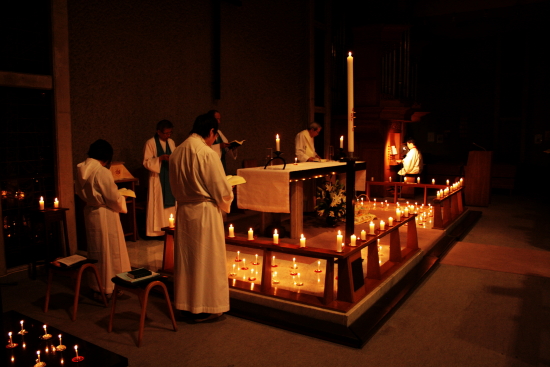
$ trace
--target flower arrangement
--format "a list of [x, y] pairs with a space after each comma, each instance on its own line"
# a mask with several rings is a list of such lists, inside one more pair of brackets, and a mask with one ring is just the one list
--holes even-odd
[[333, 224], [342, 219], [345, 218], [346, 210], [346, 194], [344, 185], [340, 184], [339, 180], [335, 180], [334, 184], [331, 180], [324, 182], [322, 187], [317, 187], [317, 204], [315, 208], [319, 216], [326, 218], [327, 223]]

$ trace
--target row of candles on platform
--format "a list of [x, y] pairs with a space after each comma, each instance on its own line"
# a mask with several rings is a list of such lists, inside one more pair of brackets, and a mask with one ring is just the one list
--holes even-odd
[[[45, 210], [45, 204], [43, 196], [41, 196], [39, 200], [39, 210]], [[55, 198], [54, 203], [54, 208], [59, 208], [59, 202], [58, 198]]]
[[[56, 351], [62, 351], [66, 350], [66, 346], [62, 342], [62, 335], [60, 334], [58, 335], [59, 341], [59, 345], [55, 346], [52, 345], [50, 350], [49, 346], [45, 348], [45, 353], [50, 353], [55, 354]], [[9, 340], [6, 346], [7, 349], [12, 349], [16, 348], [20, 344], [13, 342], [12, 332], [8, 333]], [[78, 351], [78, 345], [75, 345], [74, 348], [76, 356], [71, 359], [74, 362], [80, 362], [84, 360], [84, 356], [79, 356]], [[41, 360], [41, 351], [39, 350], [35, 353], [37, 353], [37, 358], [36, 362], [35, 367], [42, 367], [47, 364]], [[44, 335], [39, 337], [43, 340], [48, 340], [52, 338], [52, 335], [48, 333], [47, 329], [47, 325], [43, 325]], [[20, 320], [21, 330], [17, 333], [22, 336], [28, 333], [28, 331], [24, 329], [24, 320]], [[22, 345], [22, 349], [26, 349], [26, 344], [23, 340]], [[10, 362], [16, 362], [13, 355]], [[59, 364], [65, 364], [62, 357]]]
[[[235, 263], [243, 263], [240, 265], [232, 264], [232, 270], [229, 274], [230, 277], [236, 277], [238, 274], [238, 270], [246, 271], [250, 269], [246, 265], [246, 258], [240, 259], [240, 251], [237, 251], [237, 255], [235, 259]], [[293, 262], [290, 268], [290, 275], [293, 276], [293, 284], [299, 286], [303, 286], [303, 282], [301, 280], [301, 275], [298, 271], [298, 267], [296, 262], [296, 258], [293, 258]], [[248, 277], [248, 281], [255, 281], [256, 279], [257, 270], [252, 267], [250, 274]], [[275, 284], [279, 284], [280, 282], [277, 271], [273, 272], [272, 282]], [[320, 268], [321, 262], [320, 259], [317, 263], [317, 268], [313, 271], [316, 273], [322, 273], [322, 270]], [[276, 257], [273, 255], [272, 260], [271, 268], [277, 268], [278, 266], [276, 263]], [[255, 258], [255, 262], [251, 264], [255, 266], [261, 265], [258, 261], [258, 256], [256, 253]], [[243, 275], [243, 280], [246, 280], [247, 278], [246, 274]]]
[[[437, 199], [439, 199], [443, 198], [463, 187], [463, 179], [461, 178], [460, 180], [454, 183], [448, 187], [444, 189], [438, 190], [438, 191], [436, 195]], [[447, 179], [447, 186], [449, 181]]]

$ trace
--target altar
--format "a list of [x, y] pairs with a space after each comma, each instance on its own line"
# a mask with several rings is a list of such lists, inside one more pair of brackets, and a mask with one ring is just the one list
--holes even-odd
[[[268, 213], [290, 213], [290, 238], [298, 239], [303, 232], [304, 190], [304, 181], [317, 178], [325, 177], [332, 174], [346, 174], [346, 162], [304, 162], [295, 164], [267, 166], [266, 168], [262, 167], [246, 168], [237, 170], [237, 175], [241, 176], [246, 180], [246, 184], [237, 186], [237, 203], [239, 208]], [[355, 187], [361, 191], [365, 190], [366, 180], [366, 161], [355, 162]]]

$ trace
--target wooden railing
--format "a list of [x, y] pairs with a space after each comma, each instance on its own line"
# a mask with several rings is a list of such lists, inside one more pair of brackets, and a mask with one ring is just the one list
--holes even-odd
[[464, 212], [463, 197], [463, 189], [460, 188], [439, 199], [433, 199], [434, 221], [433, 229], [445, 229]]
[[436, 189], [440, 190], [449, 187], [448, 185], [425, 184], [423, 183], [399, 182], [395, 182], [387, 181], [383, 182], [375, 181], [366, 181], [366, 196], [370, 197], [370, 185], [379, 186], [394, 186], [394, 203], [397, 203], [398, 193], [397, 187], [402, 187], [423, 188], [424, 190], [424, 205], [427, 205], [427, 189]]

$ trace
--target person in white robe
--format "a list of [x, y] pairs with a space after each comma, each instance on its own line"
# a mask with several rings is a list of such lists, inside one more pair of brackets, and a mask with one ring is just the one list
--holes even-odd
[[210, 147], [216, 138], [218, 122], [206, 114], [197, 117], [190, 135], [184, 142], [175, 149], [170, 158], [170, 185], [178, 203], [174, 239], [174, 303], [176, 309], [190, 312], [195, 315], [195, 321], [202, 321], [218, 317], [224, 312], [229, 310], [229, 290], [226, 269], [226, 251], [222, 212], [228, 213], [233, 197], [232, 188], [228, 182], [218, 155]]
[[302, 131], [296, 135], [295, 142], [295, 153], [297, 158], [299, 162], [305, 162], [320, 161], [320, 156], [315, 152], [314, 141], [314, 137], [318, 136], [322, 128], [318, 123], [314, 122], [309, 125], [308, 129]]
[[100, 139], [90, 145], [88, 153], [89, 158], [77, 165], [76, 176], [76, 192], [86, 203], [84, 211], [88, 251], [88, 258], [98, 260], [97, 264], [102, 282], [102, 289], [98, 289], [95, 279], [88, 277], [88, 281], [92, 289], [97, 292], [102, 292], [109, 295], [113, 292], [114, 286], [110, 279], [117, 274], [131, 270], [125, 239], [120, 220], [119, 213], [127, 213], [126, 200], [119, 192], [111, 172], [106, 166], [110, 164], [114, 150], [107, 141]]
[[[217, 136], [214, 142], [211, 147], [219, 156], [223, 166], [225, 172], [227, 171], [226, 164], [226, 159], [227, 153], [230, 153], [234, 160], [237, 158], [237, 151], [238, 147], [229, 148], [229, 141], [221, 131], [219, 128], [217, 131]], [[210, 117], [214, 117], [218, 122], [218, 124], [221, 124], [221, 115], [219, 111], [215, 110], [211, 110], [207, 113]]]
[[411, 175], [416, 175], [421, 173], [423, 166], [423, 162], [421, 154], [417, 148], [413, 139], [407, 139], [407, 146], [409, 150], [403, 160], [397, 160], [397, 163], [403, 163], [403, 168], [398, 171], [398, 174], [402, 176]]
[[170, 155], [175, 149], [175, 142], [170, 138], [173, 128], [173, 124], [167, 120], [162, 120], [157, 125], [157, 132], [154, 137], [145, 142], [143, 163], [144, 167], [149, 171], [147, 204], [146, 217], [146, 235], [150, 237], [162, 236], [165, 233], [160, 229], [169, 226], [169, 218], [172, 213], [175, 217], [176, 212], [175, 207], [175, 199], [171, 191], [169, 181], [169, 159]]

